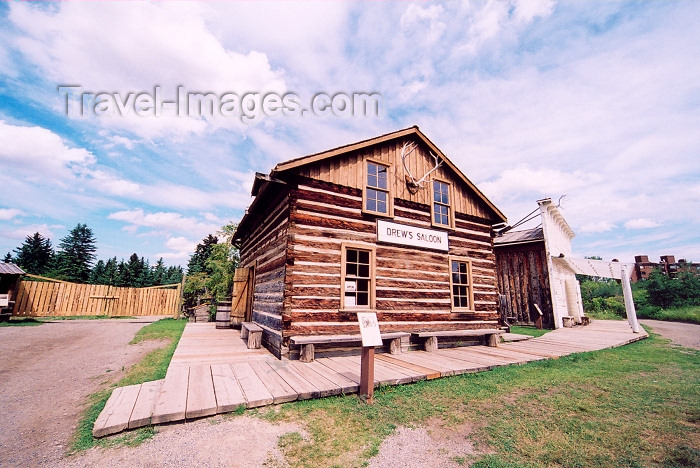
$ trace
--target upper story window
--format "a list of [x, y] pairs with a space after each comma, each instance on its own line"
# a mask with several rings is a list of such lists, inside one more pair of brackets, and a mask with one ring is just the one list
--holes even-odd
[[451, 187], [448, 183], [438, 180], [433, 180], [432, 184], [433, 188], [432, 193], [432, 224], [438, 226], [451, 227], [453, 226], [452, 221], [453, 217], [451, 201]]
[[366, 162], [366, 173], [365, 188], [363, 192], [363, 211], [378, 214], [392, 216], [392, 201], [390, 186], [390, 166], [372, 160]]

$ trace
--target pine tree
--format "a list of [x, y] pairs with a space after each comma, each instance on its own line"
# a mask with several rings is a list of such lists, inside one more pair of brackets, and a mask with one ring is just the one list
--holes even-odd
[[188, 265], [188, 274], [199, 273], [205, 273], [208, 275], [212, 273], [206, 264], [211, 254], [212, 247], [218, 243], [218, 238], [210, 234], [201, 241], [196, 247], [195, 253], [191, 256]]
[[164, 282], [166, 273], [166, 269], [164, 265], [163, 258], [161, 257], [153, 268], [152, 277], [152, 281], [153, 285], [159, 285], [166, 284]]
[[13, 262], [13, 258], [10, 252], [7, 252], [7, 253], [3, 259], [4, 264], [5, 263], [9, 263]]
[[105, 274], [106, 268], [105, 262], [103, 260], [99, 260], [91, 272], [90, 275], [89, 283], [92, 284], [100, 285], [109, 283], [103, 283]]
[[95, 259], [96, 241], [91, 229], [84, 224], [79, 223], [70, 232], [67, 236], [63, 238], [59, 244], [59, 251], [57, 255], [57, 275], [62, 278], [68, 281], [79, 282], [83, 283], [88, 281], [92, 265]]
[[54, 257], [54, 252], [50, 240], [43, 237], [38, 231], [32, 236], [27, 236], [24, 242], [19, 248], [15, 249], [16, 257], [15, 262], [28, 273], [38, 275], [46, 274], [50, 271]]

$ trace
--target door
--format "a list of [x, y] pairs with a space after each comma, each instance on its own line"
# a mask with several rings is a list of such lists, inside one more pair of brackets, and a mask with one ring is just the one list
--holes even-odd
[[239, 267], [235, 270], [234, 277], [232, 297], [231, 318], [232, 324], [239, 324], [242, 322], [250, 322], [252, 318], [253, 290], [254, 282], [254, 267]]

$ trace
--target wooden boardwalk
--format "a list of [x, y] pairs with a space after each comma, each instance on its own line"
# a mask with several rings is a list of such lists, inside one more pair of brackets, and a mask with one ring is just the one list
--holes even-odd
[[[93, 434], [99, 437], [147, 425], [186, 420], [232, 411], [241, 406], [249, 408], [298, 400], [358, 392], [360, 377], [360, 356], [319, 358], [310, 363], [277, 359], [264, 349], [248, 350], [237, 329], [215, 329], [215, 323], [188, 323], [184, 331], [164, 379], [115, 389], [94, 425]], [[626, 321], [611, 321], [595, 320], [589, 326], [559, 329], [535, 339], [502, 343], [497, 347], [474, 346], [440, 349], [436, 352], [412, 351], [396, 355], [375, 354], [375, 385], [396, 385], [472, 372], [479, 372], [498, 367], [560, 357], [569, 354], [621, 346], [648, 337], [645, 331], [635, 335]]]

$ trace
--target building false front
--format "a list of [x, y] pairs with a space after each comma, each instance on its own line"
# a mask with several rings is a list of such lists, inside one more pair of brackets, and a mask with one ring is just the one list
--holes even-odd
[[505, 222], [505, 217], [416, 126], [394, 133], [278, 164], [269, 175], [257, 174], [252, 193], [256, 197], [235, 232], [234, 241], [240, 250], [240, 269], [246, 276], [240, 283], [249, 285], [250, 297], [239, 302], [247, 305], [245, 319], [263, 327], [263, 344], [278, 357], [294, 355], [298, 350], [290, 349], [289, 336], [358, 333], [356, 312], [376, 311], [382, 332], [496, 328], [499, 322], [498, 301], [491, 226]]

